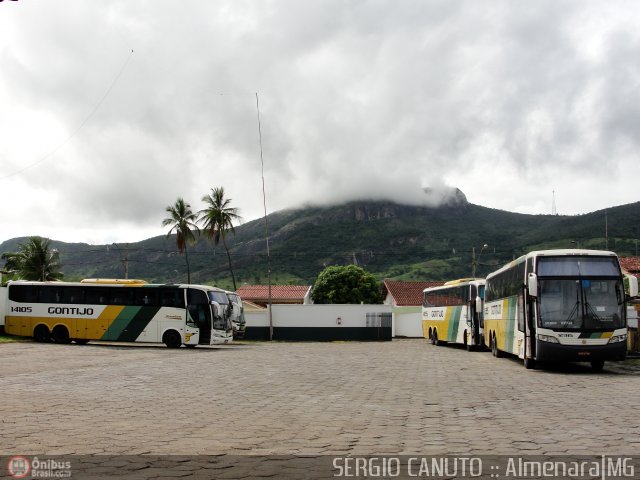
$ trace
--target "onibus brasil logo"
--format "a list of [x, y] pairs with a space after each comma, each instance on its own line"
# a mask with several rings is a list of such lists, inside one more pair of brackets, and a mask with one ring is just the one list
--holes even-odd
[[31, 466], [29, 460], [22, 456], [14, 456], [9, 459], [7, 466], [8, 472], [12, 478], [20, 479], [24, 478], [29, 474], [31, 470]]
[[40, 459], [36, 456], [30, 459], [24, 456], [14, 456], [8, 459], [7, 470], [11, 478], [16, 479], [23, 479], [31, 475], [32, 478], [71, 478], [71, 462], [52, 459]]

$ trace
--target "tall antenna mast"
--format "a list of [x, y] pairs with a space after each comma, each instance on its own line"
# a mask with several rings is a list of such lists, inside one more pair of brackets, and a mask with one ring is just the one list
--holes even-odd
[[267, 211], [266, 204], [266, 195], [264, 175], [264, 166], [262, 142], [261, 125], [260, 119], [259, 100], [258, 94], [256, 91], [256, 103], [258, 124], [260, 149], [261, 167], [264, 212], [266, 241], [267, 257], [268, 290], [268, 302], [269, 324], [269, 341], [273, 340], [272, 301], [271, 274], [269, 241], [269, 235]]
[[553, 190], [552, 193], [552, 215], [556, 216], [557, 214], [556, 204], [555, 195], [555, 190]]
[[608, 249], [608, 224], [607, 211], [605, 208], [605, 249], [609, 250]]

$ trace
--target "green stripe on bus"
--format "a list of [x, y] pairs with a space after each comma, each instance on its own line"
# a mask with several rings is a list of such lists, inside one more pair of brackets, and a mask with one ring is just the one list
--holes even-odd
[[118, 338], [119, 341], [126, 341], [131, 342], [135, 341], [158, 312], [161, 307], [145, 306], [143, 307], [138, 307], [139, 311], [135, 314], [133, 318], [129, 323], [124, 331], [122, 331]]
[[138, 306], [126, 306], [122, 311], [109, 326], [101, 339], [104, 340], [118, 340], [121, 335], [142, 307]]
[[458, 328], [462, 310], [462, 306], [451, 307], [451, 312], [450, 316], [447, 341], [455, 342], [457, 337]]
[[110, 325], [101, 339], [106, 340], [128, 341], [134, 342], [161, 308], [158, 307], [126, 306], [122, 311]]
[[513, 353], [512, 349], [514, 340], [515, 328], [516, 323], [517, 325], [517, 304], [518, 296], [514, 297], [510, 297], [506, 299], [506, 303], [507, 319], [514, 318], [516, 321], [511, 321], [507, 320], [506, 324], [505, 341], [504, 349], [508, 352]]

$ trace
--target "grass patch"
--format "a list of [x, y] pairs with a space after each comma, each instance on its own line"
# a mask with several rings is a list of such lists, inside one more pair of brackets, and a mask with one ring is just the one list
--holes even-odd
[[29, 339], [28, 337], [12, 336], [1, 334], [0, 337], [0, 343], [9, 343], [21, 341], [25, 341]]

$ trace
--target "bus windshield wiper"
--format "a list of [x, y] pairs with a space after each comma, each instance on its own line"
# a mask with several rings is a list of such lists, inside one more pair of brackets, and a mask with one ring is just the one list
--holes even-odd
[[581, 285], [581, 287], [583, 291], [584, 307], [585, 307], [586, 313], [588, 315], [594, 320], [601, 322], [601, 319], [595, 311], [589, 302], [587, 296], [587, 292], [585, 288]]
[[578, 299], [575, 304], [569, 315], [562, 323], [561, 327], [566, 327], [572, 323], [573, 316], [577, 316], [578, 309], [580, 305], [580, 303], [579, 299]]
[[586, 301], [585, 300], [585, 305], [588, 315], [590, 315], [591, 318], [600, 322], [602, 320], [601, 319], [590, 304]]

